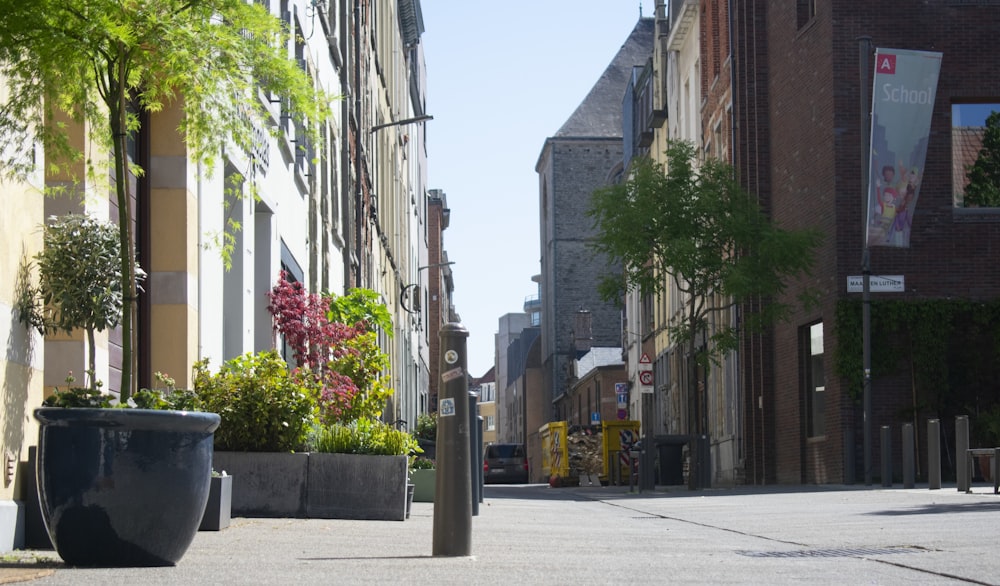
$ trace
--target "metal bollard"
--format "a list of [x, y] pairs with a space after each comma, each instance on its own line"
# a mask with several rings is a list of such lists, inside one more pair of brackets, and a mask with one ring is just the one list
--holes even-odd
[[907, 423], [902, 425], [902, 455], [903, 477], [903, 488], [913, 488], [915, 484], [915, 465], [914, 442], [914, 433], [913, 424]]
[[941, 489], [941, 468], [940, 445], [940, 421], [937, 419], [929, 419], [928, 424], [927, 438], [928, 444], [928, 489], [933, 490]]
[[470, 470], [470, 437], [466, 350], [468, 331], [459, 323], [447, 323], [440, 330], [440, 378], [436, 451], [437, 483], [435, 493], [433, 527], [433, 544], [432, 551], [434, 556], [471, 556], [472, 494]]
[[881, 465], [882, 487], [891, 487], [893, 482], [892, 475], [892, 470], [891, 430], [890, 426], [882, 426], [880, 430], [881, 448]]
[[477, 418], [477, 426], [478, 448], [475, 457], [477, 464], [477, 473], [473, 480], [478, 484], [478, 502], [483, 504], [484, 500], [484, 439], [483, 435], [484, 425], [484, 419], [480, 414]]
[[470, 437], [470, 472], [472, 515], [477, 517], [479, 513], [480, 493], [480, 485], [478, 479], [483, 473], [483, 469], [479, 462], [479, 456], [476, 454], [481, 451], [481, 438], [477, 435], [478, 427], [478, 416], [477, 412], [478, 400], [478, 395], [473, 391], [468, 391], [469, 422]]
[[970, 488], [970, 477], [968, 452], [969, 444], [969, 422], [967, 416], [956, 416], [956, 431], [955, 454], [956, 470], [957, 490], [960, 492], [969, 492]]

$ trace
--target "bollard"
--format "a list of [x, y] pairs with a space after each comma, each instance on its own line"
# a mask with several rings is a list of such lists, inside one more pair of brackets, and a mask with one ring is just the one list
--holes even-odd
[[913, 488], [915, 484], [915, 466], [914, 443], [914, 433], [913, 424], [907, 423], [902, 425], [902, 455], [903, 477], [903, 488]]
[[471, 498], [472, 516], [478, 516], [480, 499], [479, 494], [480, 486], [477, 477], [483, 475], [483, 469], [479, 462], [479, 458], [476, 454], [481, 451], [481, 441], [477, 434], [478, 408], [478, 395], [473, 391], [468, 391], [468, 398], [469, 417], [470, 465]]
[[969, 427], [968, 416], [957, 416], [955, 425], [956, 431], [955, 454], [957, 489], [960, 492], [970, 492], [970, 474], [968, 469]]
[[928, 444], [928, 489], [933, 490], [941, 489], [941, 469], [940, 446], [940, 421], [937, 419], [929, 419], [928, 424], [927, 438]]
[[466, 350], [468, 331], [459, 323], [447, 323], [440, 330], [440, 371], [436, 452], [437, 479], [433, 512], [433, 542], [432, 551], [434, 556], [471, 556], [472, 494], [470, 470], [470, 437]]
[[477, 418], [477, 427], [478, 449], [475, 455], [476, 458], [478, 474], [474, 477], [474, 482], [478, 483], [478, 501], [480, 504], [484, 502], [484, 439], [483, 435], [484, 425], [484, 419], [480, 414]]
[[882, 426], [880, 430], [881, 448], [881, 465], [882, 487], [891, 487], [893, 481], [892, 477], [891, 442], [891, 430], [890, 426]]

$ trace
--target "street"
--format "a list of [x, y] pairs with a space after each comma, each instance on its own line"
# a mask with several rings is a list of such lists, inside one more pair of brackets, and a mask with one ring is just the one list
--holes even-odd
[[[588, 487], [553, 489], [543, 485], [487, 486], [479, 515], [473, 519], [472, 557], [432, 557], [433, 504], [414, 503], [411, 518], [404, 522], [238, 518], [227, 530], [200, 533], [179, 565], [171, 568], [76, 569], [42, 560], [34, 565], [53, 572], [31, 582], [38, 585], [125, 584], [617, 584], [1000, 584], [1000, 558], [995, 551], [1000, 499], [977, 485], [975, 494], [958, 493], [952, 485], [941, 490], [850, 487], [750, 487], [689, 492], [682, 489], [639, 494], [622, 487]], [[5, 563], [4, 572], [20, 564]]]

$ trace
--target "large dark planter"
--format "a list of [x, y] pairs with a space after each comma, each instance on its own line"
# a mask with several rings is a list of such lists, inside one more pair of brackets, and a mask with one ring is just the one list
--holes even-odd
[[37, 476], [43, 518], [56, 551], [67, 564], [77, 566], [155, 566], [174, 565], [181, 559], [197, 532], [207, 500], [212, 467], [213, 433], [219, 424], [219, 416], [212, 413], [126, 409], [83, 409], [39, 408], [33, 413], [40, 423]]

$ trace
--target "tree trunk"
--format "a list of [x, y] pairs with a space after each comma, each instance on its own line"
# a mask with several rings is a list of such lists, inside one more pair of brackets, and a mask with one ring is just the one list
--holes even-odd
[[135, 279], [135, 255], [132, 228], [131, 197], [128, 180], [127, 141], [128, 137], [127, 118], [128, 93], [125, 81], [127, 73], [125, 63], [127, 58], [125, 46], [119, 42], [117, 62], [109, 64], [110, 91], [107, 100], [111, 130], [113, 134], [113, 148], [121, 256], [123, 311], [121, 324], [122, 332], [122, 354], [120, 400], [126, 402], [132, 393], [133, 339], [133, 317], [135, 309], [136, 286]]

